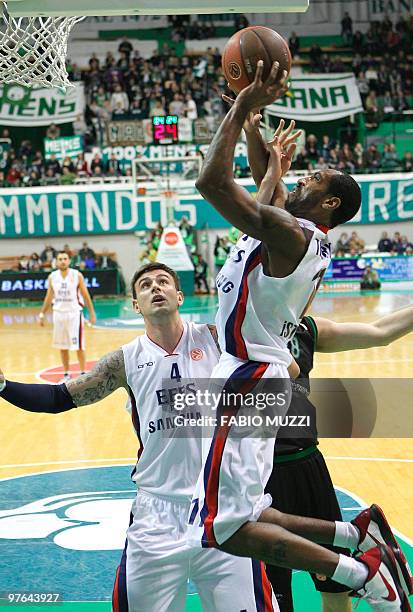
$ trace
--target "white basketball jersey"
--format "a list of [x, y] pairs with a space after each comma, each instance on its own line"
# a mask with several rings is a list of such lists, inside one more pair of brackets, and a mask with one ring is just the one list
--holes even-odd
[[54, 294], [53, 310], [59, 312], [68, 312], [81, 311], [84, 305], [79, 292], [79, 272], [69, 267], [67, 275], [63, 277], [60, 270], [53, 271], [48, 279], [52, 286]]
[[[139, 488], [151, 493], [190, 502], [196, 482], [202, 467], [201, 447], [203, 439], [192, 437], [182, 437], [183, 428], [176, 426], [175, 417], [179, 414], [173, 406], [174, 396], [177, 392], [194, 391], [196, 387], [196, 379], [209, 379], [212, 371], [219, 359], [219, 352], [214, 340], [206, 324], [196, 324], [185, 322], [182, 336], [173, 354], [169, 354], [144, 334], [122, 348], [130, 397], [128, 404], [134, 426], [140, 445], [138, 460], [132, 476]], [[181, 416], [189, 418], [197, 418], [197, 411], [195, 407], [183, 410]], [[187, 385], [192, 383], [192, 388], [186, 389]]]
[[293, 272], [284, 278], [271, 277], [264, 274], [261, 257], [262, 243], [258, 240], [245, 235], [240, 238], [232, 250], [216, 281], [218, 290], [219, 304], [216, 320], [220, 346], [222, 350], [241, 359], [270, 363], [277, 362], [288, 366], [291, 361], [291, 356], [286, 344], [293, 337], [301, 319], [311, 302], [331, 258], [331, 246], [325, 233], [309, 220], [297, 219], [301, 227], [310, 229], [313, 233], [304, 257]]

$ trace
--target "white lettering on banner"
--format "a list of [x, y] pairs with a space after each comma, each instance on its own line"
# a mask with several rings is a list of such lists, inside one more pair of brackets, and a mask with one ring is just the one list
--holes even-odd
[[[195, 226], [197, 222], [197, 216], [196, 205], [188, 202], [185, 202], [184, 198], [177, 198], [174, 204], [174, 212], [184, 212], [188, 218], [190, 224]], [[202, 200], [201, 203], [202, 205]]]
[[93, 193], [85, 193], [86, 209], [86, 220], [87, 230], [91, 232], [97, 231], [94, 221], [96, 219], [103, 231], [110, 231], [109, 203], [108, 198], [108, 193], [100, 192], [98, 196], [101, 201], [100, 206]]
[[37, 201], [30, 195], [26, 195], [26, 206], [28, 230], [28, 234], [35, 234], [36, 232], [35, 224], [34, 220], [34, 216], [42, 216], [43, 232], [47, 234], [50, 233], [50, 215], [48, 197], [45, 195], [41, 195]]
[[0, 233], [4, 235], [6, 234], [6, 228], [5, 217], [11, 218], [12, 216], [14, 219], [14, 226], [16, 234], [21, 234], [21, 219], [19, 205], [19, 200], [18, 196], [12, 196], [8, 205], [2, 197], [0, 199]]
[[153, 205], [152, 207], [153, 202], [151, 200], [145, 199], [144, 202], [145, 225], [148, 229], [154, 229], [158, 223], [153, 220], [152, 214], [153, 212]]
[[[70, 233], [65, 225], [65, 217], [71, 217], [73, 225], [73, 232], [80, 232], [79, 198], [78, 194], [63, 193], [61, 194], [56, 194], [56, 211], [58, 230], [59, 233]], [[71, 206], [64, 206], [65, 202], [71, 203]]]
[[[122, 192], [120, 191], [115, 193], [116, 226], [117, 231], [134, 230], [138, 224], [138, 209], [137, 202], [132, 197], [131, 192]], [[125, 222], [125, 213], [127, 209], [129, 213], [129, 220]]]
[[[397, 194], [397, 209], [398, 215], [400, 219], [409, 219], [413, 218], [413, 209], [405, 210], [404, 205], [408, 203], [413, 202], [413, 181], [401, 181], [398, 183]], [[411, 193], [404, 193], [408, 188]]]
[[369, 186], [369, 195], [368, 199], [369, 213], [369, 220], [375, 223], [376, 217], [376, 208], [378, 207], [384, 220], [388, 221], [390, 218], [389, 211], [387, 210], [387, 206], [390, 202], [391, 198], [391, 182], [381, 182], [379, 183], [371, 183]]

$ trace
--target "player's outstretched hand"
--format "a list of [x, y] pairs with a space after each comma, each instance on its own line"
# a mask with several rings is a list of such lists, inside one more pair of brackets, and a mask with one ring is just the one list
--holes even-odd
[[[252, 110], [248, 115], [243, 125], [243, 128], [246, 133], [252, 133], [259, 128], [262, 116], [258, 110]], [[222, 99], [231, 106], [234, 104], [235, 100], [224, 94], [222, 94]]]
[[288, 127], [284, 131], [285, 121], [281, 119], [272, 139], [267, 144], [269, 151], [274, 144], [276, 138], [277, 144], [280, 148], [281, 154], [281, 165], [282, 177], [289, 171], [297, 145], [296, 141], [300, 137], [302, 130], [294, 131], [295, 125], [295, 120], [291, 121]]
[[279, 98], [284, 96], [288, 90], [288, 85], [287, 80], [288, 74], [284, 69], [280, 79], [279, 70], [279, 62], [274, 62], [269, 75], [264, 82], [262, 78], [263, 72], [263, 60], [258, 60], [255, 77], [253, 82], [239, 93], [236, 102], [250, 111], [258, 108], [262, 108], [274, 102]]

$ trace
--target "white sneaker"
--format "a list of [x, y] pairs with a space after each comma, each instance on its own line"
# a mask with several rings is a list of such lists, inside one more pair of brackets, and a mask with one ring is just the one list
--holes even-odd
[[364, 587], [352, 595], [364, 599], [370, 604], [371, 608], [377, 612], [411, 612], [408, 595], [403, 589], [402, 584], [399, 578], [397, 568], [397, 562], [390, 546], [384, 545], [379, 545], [356, 558], [367, 566], [368, 570], [368, 576]]
[[69, 374], [65, 374], [63, 378], [57, 382], [59, 383], [57, 384], [61, 384], [66, 383], [71, 380], [71, 375]]

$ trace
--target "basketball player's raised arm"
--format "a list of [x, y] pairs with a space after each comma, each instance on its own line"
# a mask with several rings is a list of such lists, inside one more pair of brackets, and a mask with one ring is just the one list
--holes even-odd
[[411, 306], [381, 318], [374, 322], [370, 323], [339, 323], [322, 318], [316, 317], [314, 319], [318, 330], [318, 334], [316, 350], [320, 352], [336, 352], [359, 349], [363, 349], [378, 346], [385, 346], [413, 331], [413, 306]]
[[47, 384], [25, 384], [6, 380], [2, 371], [0, 369], [0, 397], [20, 408], [32, 412], [39, 412], [56, 414], [70, 409], [95, 403], [109, 395], [119, 388], [128, 389], [124, 362], [123, 351], [119, 349], [101, 358], [90, 372], [82, 375], [75, 379], [59, 385]]
[[79, 289], [85, 302], [86, 307], [88, 311], [90, 323], [93, 325], [96, 321], [96, 316], [92, 300], [89, 292], [85, 284], [83, 275], [79, 271]]
[[264, 83], [261, 79], [263, 66], [262, 62], [258, 62], [257, 72], [253, 83], [241, 91], [234, 104], [223, 121], [208, 150], [201, 173], [196, 184], [199, 191], [230, 223], [248, 235], [263, 241], [268, 245], [277, 244], [282, 250], [285, 246], [286, 255], [292, 258], [301, 257], [306, 247], [305, 237], [296, 219], [286, 211], [259, 203], [243, 188], [235, 182], [233, 175], [233, 162], [235, 147], [244, 122], [248, 114], [252, 109], [272, 103], [286, 91], [285, 83], [286, 75], [277, 82], [278, 65], [275, 63], [268, 78]]

